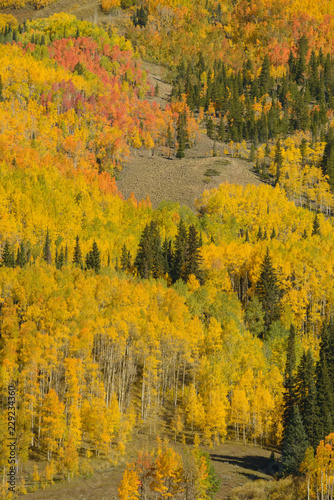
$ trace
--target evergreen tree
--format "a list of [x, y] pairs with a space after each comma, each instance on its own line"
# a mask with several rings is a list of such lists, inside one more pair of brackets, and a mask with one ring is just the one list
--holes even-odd
[[291, 419], [291, 414], [293, 407], [297, 402], [296, 385], [296, 380], [295, 376], [296, 368], [296, 338], [295, 327], [291, 325], [288, 339], [287, 354], [287, 359], [285, 368], [284, 379], [284, 384], [285, 392], [283, 396], [283, 403], [284, 407], [283, 418], [283, 435], [285, 435], [287, 431], [288, 426]]
[[326, 136], [326, 143], [321, 164], [322, 170], [324, 174], [329, 176], [329, 183], [332, 189], [334, 189], [334, 131], [333, 127], [330, 127]]
[[47, 233], [44, 246], [43, 249], [43, 258], [47, 263], [49, 266], [52, 262], [51, 251], [51, 241], [50, 239], [48, 230], [47, 229]]
[[24, 243], [22, 241], [18, 249], [17, 254], [15, 265], [18, 266], [20, 266], [22, 268], [26, 265], [27, 261], [27, 254]]
[[61, 269], [62, 267], [65, 263], [65, 256], [63, 247], [62, 246], [59, 254], [56, 250], [56, 257], [55, 261], [56, 267], [57, 269]]
[[307, 438], [299, 411], [298, 406], [294, 405], [292, 409], [291, 416], [287, 430], [283, 439], [281, 460], [283, 465], [285, 475], [291, 474], [298, 475], [300, 465], [303, 461], [308, 444]]
[[316, 365], [316, 381], [317, 403], [317, 421], [316, 425], [317, 431], [316, 435], [318, 442], [333, 431], [332, 424], [333, 426], [333, 386], [329, 376], [327, 360], [329, 351], [329, 334], [327, 325], [323, 326], [320, 348], [319, 359]]
[[6, 238], [2, 253], [2, 261], [1, 265], [7, 267], [14, 267], [13, 256], [8, 240]]
[[256, 149], [254, 143], [252, 142], [250, 150], [249, 158], [249, 162], [254, 162], [256, 158]]
[[140, 277], [147, 279], [151, 277], [157, 278], [163, 274], [164, 270], [163, 254], [162, 252], [160, 235], [156, 221], [151, 221], [151, 223], [145, 226], [140, 241], [139, 246], [134, 264]]
[[207, 134], [209, 138], [213, 139], [215, 134], [214, 133], [214, 123], [211, 117], [210, 116], [207, 120], [206, 127]]
[[280, 302], [282, 293], [279, 287], [277, 276], [272, 264], [271, 258], [269, 254], [269, 250], [267, 247], [267, 251], [261, 267], [261, 272], [259, 280], [256, 286], [256, 295], [258, 296], [263, 308], [265, 324], [265, 332], [267, 333], [272, 322], [279, 319], [280, 315]]
[[263, 61], [259, 78], [259, 82], [262, 96], [264, 94], [268, 94], [271, 87], [270, 67], [270, 63], [268, 55], [266, 55]]
[[185, 151], [186, 144], [185, 117], [184, 113], [180, 113], [178, 118], [177, 131], [178, 151], [177, 149], [176, 157], [180, 159], [184, 158], [185, 156], [184, 149]]
[[65, 251], [64, 260], [64, 264], [67, 265], [68, 263], [68, 247], [66, 242]]
[[94, 269], [97, 275], [100, 272], [101, 266], [100, 252], [97, 245], [95, 241], [94, 240], [92, 247], [92, 249], [87, 253], [86, 258], [86, 268], [89, 269]]
[[[332, 386], [333, 398], [334, 396], [334, 321], [332, 316], [327, 327], [328, 335], [328, 340], [327, 359], [328, 371]], [[334, 415], [334, 407], [333, 409], [333, 417]]]
[[3, 102], [4, 101], [3, 94], [3, 87], [2, 78], [0, 74], [0, 102]]
[[197, 231], [194, 225], [189, 226], [188, 234], [186, 248], [186, 254], [185, 271], [182, 277], [186, 282], [191, 274], [201, 281], [202, 281], [202, 273], [200, 269], [201, 256], [199, 250], [200, 246], [200, 242]]
[[166, 237], [162, 246], [163, 269], [163, 271], [166, 275], [166, 273], [170, 275], [172, 267], [173, 253], [172, 248], [172, 244], [171, 240], [167, 240]]
[[172, 264], [171, 277], [174, 284], [178, 279], [182, 279], [185, 275], [186, 262], [187, 256], [187, 232], [185, 224], [182, 219], [181, 219], [178, 225], [174, 246], [173, 260]]
[[296, 394], [302, 420], [309, 444], [315, 449], [318, 444], [316, 437], [317, 411], [316, 403], [317, 405], [315, 381], [315, 366], [311, 350], [308, 350], [307, 353], [304, 352], [297, 371], [296, 380]]
[[74, 250], [73, 260], [73, 264], [74, 264], [82, 269], [83, 269], [83, 262], [82, 253], [79, 241], [79, 236], [77, 236], [76, 239], [76, 244]]
[[129, 250], [128, 252], [126, 245], [124, 244], [122, 248], [120, 262], [121, 270], [123, 271], [127, 271], [131, 266], [131, 255]]
[[219, 141], [224, 142], [225, 140], [225, 126], [224, 122], [223, 117], [221, 117], [218, 128], [218, 137]]
[[316, 213], [315, 216], [313, 220], [312, 235], [312, 236], [316, 235], [320, 235], [320, 226], [318, 216]]
[[274, 161], [276, 165], [276, 169], [275, 184], [276, 186], [279, 182], [279, 179], [283, 162], [282, 151], [281, 144], [280, 146], [280, 141], [279, 138], [276, 144]]

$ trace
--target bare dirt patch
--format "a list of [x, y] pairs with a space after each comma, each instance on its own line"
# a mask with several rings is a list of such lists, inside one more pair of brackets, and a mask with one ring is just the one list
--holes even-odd
[[[251, 171], [251, 164], [239, 158], [233, 158], [223, 155], [224, 144], [217, 143], [216, 148], [220, 156], [212, 157], [213, 141], [204, 133], [198, 132], [195, 146], [185, 151], [187, 157], [177, 160], [174, 153], [169, 160], [167, 149], [155, 149], [153, 157], [148, 150], [132, 150], [131, 157], [127, 160], [117, 181], [118, 188], [127, 199], [132, 191], [139, 201], [149, 195], [153, 208], [157, 207], [161, 201], [166, 200], [188, 205], [191, 209], [195, 209], [195, 199], [199, 198], [204, 190], [215, 188], [225, 182], [240, 184], [245, 186], [249, 184], [259, 185], [262, 181]], [[157, 82], [159, 86], [159, 95], [147, 99], [151, 101], [156, 101], [163, 109], [169, 100], [172, 87], [166, 81], [166, 70], [162, 67], [151, 63], [143, 62], [142, 67], [148, 74], [148, 81], [154, 88]], [[209, 169], [216, 171], [217, 175], [205, 175]]]
[[[240, 184], [245, 186], [249, 184], [259, 185], [262, 181], [251, 171], [249, 162], [238, 158], [222, 157], [212, 157], [211, 153], [214, 142], [205, 135], [199, 132], [196, 144], [192, 149], [186, 151], [186, 158], [180, 160], [175, 158], [168, 159], [167, 153], [161, 150], [156, 150], [153, 157], [150, 157], [148, 151], [144, 150], [133, 152], [119, 176], [117, 186], [127, 199], [132, 191], [139, 201], [149, 195], [153, 208], [157, 207], [161, 201], [165, 200], [187, 205], [194, 210], [195, 204], [195, 199], [200, 197], [204, 190], [215, 188], [225, 182]], [[210, 168], [216, 171], [217, 175], [205, 175]], [[217, 147], [223, 149], [222, 144]]]

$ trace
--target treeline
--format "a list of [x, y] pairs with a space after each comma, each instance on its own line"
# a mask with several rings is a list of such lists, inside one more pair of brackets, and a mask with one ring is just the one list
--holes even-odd
[[310, 131], [316, 141], [323, 132], [328, 121], [327, 111], [334, 109], [334, 62], [330, 54], [324, 55], [320, 49], [318, 56], [313, 50], [307, 61], [308, 45], [305, 36], [300, 38], [296, 56], [290, 51], [287, 72], [281, 77], [272, 78], [270, 60], [267, 54], [262, 61], [261, 68], [258, 76], [252, 62], [248, 59], [243, 65], [242, 70], [235, 71], [221, 60], [215, 60], [212, 64], [200, 53], [196, 62], [180, 63], [177, 68], [172, 91], [172, 98], [179, 98], [186, 93], [187, 103], [192, 111], [199, 111], [201, 107], [208, 113], [207, 122], [208, 135], [221, 141], [240, 141], [267, 142], [280, 134], [285, 135], [297, 130]]

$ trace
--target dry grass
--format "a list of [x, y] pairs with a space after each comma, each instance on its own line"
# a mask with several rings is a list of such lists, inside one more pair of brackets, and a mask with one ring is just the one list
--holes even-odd
[[299, 482], [294, 478], [288, 478], [276, 481], [261, 481], [249, 482], [242, 486], [234, 489], [229, 496], [229, 500], [301, 500], [298, 492], [299, 490]]

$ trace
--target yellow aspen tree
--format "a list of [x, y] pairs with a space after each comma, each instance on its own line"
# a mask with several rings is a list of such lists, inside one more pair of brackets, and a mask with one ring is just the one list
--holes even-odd
[[120, 500], [136, 500], [140, 498], [139, 490], [140, 482], [139, 477], [137, 471], [133, 469], [128, 465], [123, 475], [122, 480], [118, 489], [118, 496]]
[[185, 410], [187, 415], [187, 423], [190, 425], [192, 433], [194, 432], [194, 427], [200, 429], [204, 428], [205, 420], [205, 411], [200, 396], [196, 394], [195, 388], [194, 384], [191, 384], [189, 390], [187, 398]]
[[47, 448], [47, 457], [49, 461], [52, 459], [52, 455], [62, 440], [65, 432], [65, 426], [64, 411], [65, 407], [63, 403], [60, 402], [57, 394], [53, 389], [51, 389], [46, 395], [42, 403], [41, 414], [41, 443]]

